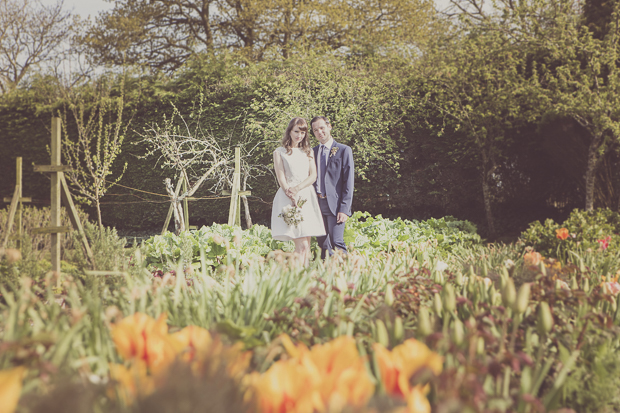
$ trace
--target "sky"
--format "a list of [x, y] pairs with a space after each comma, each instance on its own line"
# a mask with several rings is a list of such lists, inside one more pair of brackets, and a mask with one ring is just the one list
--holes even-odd
[[[73, 12], [85, 18], [89, 16], [89, 15], [94, 18], [99, 12], [108, 10], [112, 8], [113, 4], [114, 3], [103, 0], [64, 0], [64, 8], [68, 10], [73, 8]], [[449, 4], [449, 0], [435, 0], [440, 9], [445, 7]], [[56, 4], [57, 0], [40, 0], [41, 4], [50, 5]]]

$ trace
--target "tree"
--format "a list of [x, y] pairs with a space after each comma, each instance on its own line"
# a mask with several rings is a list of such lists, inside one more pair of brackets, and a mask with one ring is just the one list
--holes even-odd
[[203, 53], [220, 53], [229, 50], [239, 53], [240, 58], [255, 61], [277, 58], [287, 58], [310, 49], [340, 50], [344, 54], [383, 52], [393, 47], [411, 54], [420, 47], [420, 41], [428, 36], [433, 14], [432, 2], [428, 0], [344, 1], [327, 2], [315, 0], [155, 0], [147, 2], [136, 0], [116, 0], [114, 9], [99, 15], [96, 23], [82, 39], [98, 62], [118, 64], [127, 63], [147, 65], [154, 69], [173, 71], [183, 65], [190, 57]]
[[[170, 177], [163, 181], [171, 201], [174, 215], [175, 231], [177, 235], [186, 229], [182, 203], [185, 198], [193, 196], [203, 183], [207, 182], [211, 183], [210, 190], [216, 193], [232, 186], [234, 169], [234, 146], [241, 146], [241, 168], [243, 184], [242, 190], [246, 190], [247, 180], [264, 174], [267, 170], [266, 166], [251, 164], [256, 146], [252, 147], [245, 142], [234, 140], [232, 136], [219, 138], [208, 132], [208, 125], [203, 117], [204, 113], [204, 95], [200, 94], [199, 99], [186, 117], [173, 105], [172, 115], [164, 119], [163, 124], [154, 124], [145, 128], [139, 135], [149, 148], [142, 158], [157, 156], [162, 168], [170, 169], [176, 172], [179, 182], [175, 190]], [[244, 200], [247, 225], [251, 227], [251, 219], [246, 198]], [[180, 191], [182, 183], [186, 184], [185, 189]]]
[[466, 24], [467, 29], [462, 37], [451, 37], [446, 40], [450, 43], [439, 42], [433, 50], [426, 58], [421, 75], [436, 85], [431, 92], [427, 93], [425, 98], [431, 101], [441, 113], [451, 118], [457, 123], [456, 130], [463, 129], [470, 140], [455, 145], [456, 150], [465, 153], [469, 153], [478, 160], [481, 173], [481, 186], [489, 235], [493, 237], [497, 234], [493, 211], [494, 194], [501, 188], [501, 178], [498, 173], [498, 167], [506, 162], [508, 145], [506, 132], [517, 125], [525, 119], [522, 106], [528, 94], [523, 77], [523, 69], [525, 65], [525, 53], [498, 29], [502, 20], [497, 20], [493, 26], [489, 20], [485, 27]]
[[246, 131], [251, 135], [254, 142], [262, 142], [262, 150], [269, 155], [278, 146], [288, 122], [294, 117], [299, 116], [309, 120], [318, 115], [328, 116], [333, 127], [332, 133], [335, 139], [354, 148], [356, 175], [362, 178], [382, 169], [397, 170], [400, 153], [390, 132], [398, 127], [402, 115], [400, 99], [395, 81], [388, 73], [375, 71], [362, 65], [344, 65], [336, 59], [330, 60], [327, 55], [317, 60], [313, 54], [293, 62], [278, 63], [262, 70], [273, 74], [273, 79], [260, 89], [251, 103], [245, 126]]
[[47, 63], [56, 58], [56, 54], [60, 53], [61, 44], [69, 38], [72, 31], [72, 25], [75, 21], [70, 14], [62, 11], [63, 1], [59, 0], [55, 5], [45, 6], [35, 0], [0, 0], [0, 92], [5, 93], [16, 88], [19, 83], [24, 80], [33, 68]]
[[551, 113], [572, 118], [582, 126], [589, 134], [589, 140], [585, 178], [585, 210], [593, 210], [594, 206], [596, 176], [604, 156], [620, 141], [620, 72], [618, 66], [620, 47], [618, 20], [620, 8], [616, 2], [610, 21], [608, 31], [602, 40], [595, 37], [597, 33], [582, 24], [581, 18], [569, 2], [558, 2], [563, 8], [555, 7], [553, 14], [553, 24], [549, 24], [536, 40], [538, 57], [535, 62], [535, 68], [539, 85], [539, 95], [547, 111]]
[[[73, 169], [67, 175], [70, 183], [78, 192], [76, 199], [96, 206], [99, 227], [103, 227], [100, 200], [110, 188], [121, 180], [128, 163], [114, 180], [109, 177], [114, 174], [113, 166], [116, 159], [121, 152], [127, 126], [123, 124], [124, 86], [124, 75], [122, 76], [119, 96], [112, 96], [113, 81], [110, 77], [102, 76], [91, 84], [85, 84], [80, 87], [62, 87], [66, 107], [62, 113], [63, 127], [63, 151], [65, 163]], [[69, 127], [74, 122], [76, 130], [76, 137], [72, 138], [73, 129]], [[68, 121], [67, 112], [71, 113], [73, 122]]]

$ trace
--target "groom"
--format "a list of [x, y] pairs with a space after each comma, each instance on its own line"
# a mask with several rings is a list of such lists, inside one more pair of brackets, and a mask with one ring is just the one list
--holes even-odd
[[325, 226], [326, 236], [317, 238], [321, 250], [321, 259], [325, 258], [327, 252], [331, 256], [336, 248], [346, 252], [347, 250], [344, 240], [345, 223], [350, 215], [354, 188], [354, 164], [351, 147], [335, 142], [331, 135], [331, 124], [325, 116], [318, 116], [313, 118], [310, 125], [314, 135], [321, 144], [313, 148], [317, 167], [317, 180], [314, 184]]

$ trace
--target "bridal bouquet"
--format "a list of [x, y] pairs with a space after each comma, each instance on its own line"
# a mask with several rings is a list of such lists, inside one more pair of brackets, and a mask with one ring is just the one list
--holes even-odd
[[304, 220], [301, 209], [307, 199], [301, 199], [301, 197], [297, 203], [297, 206], [292, 205], [288, 205], [284, 207], [282, 211], [278, 216], [283, 218], [283, 219], [288, 226], [294, 226], [296, 227]]

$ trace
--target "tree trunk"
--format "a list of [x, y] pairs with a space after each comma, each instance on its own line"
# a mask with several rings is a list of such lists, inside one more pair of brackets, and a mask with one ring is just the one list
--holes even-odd
[[489, 177], [492, 171], [488, 171], [484, 168], [482, 180], [483, 197], [484, 201], [485, 210], [489, 232], [489, 237], [492, 238], [496, 236], [496, 232], [492, 210], [491, 195], [491, 190], [489, 182]]
[[588, 152], [587, 167], [585, 177], [585, 193], [586, 197], [585, 202], [585, 211], [592, 211], [594, 208], [594, 197], [596, 173], [600, 162], [601, 156], [599, 153], [599, 149], [602, 142], [602, 133], [593, 134], [593, 139], [589, 146]]
[[96, 201], [96, 205], [98, 220], [98, 224], [100, 229], [103, 229], [100, 202], [99, 198], [97, 198]]

